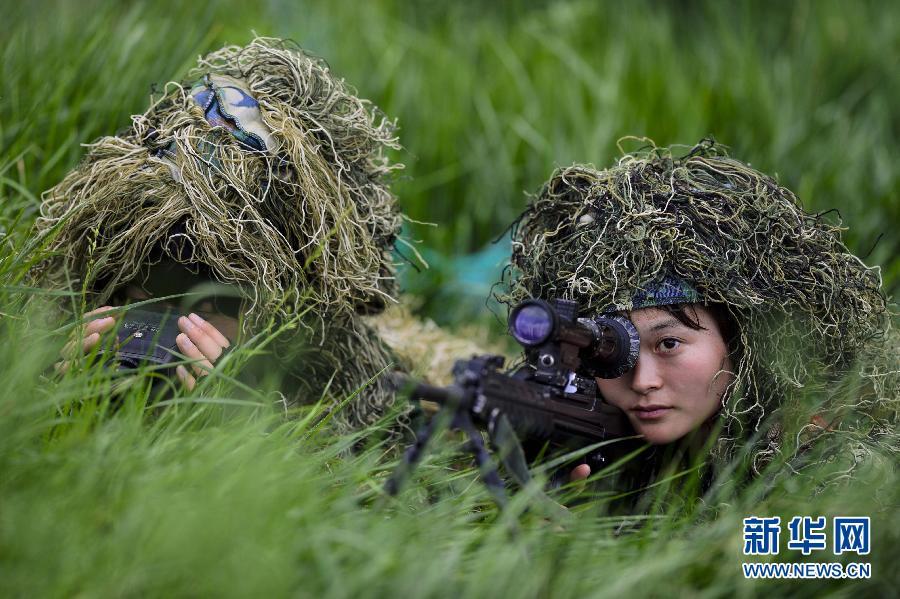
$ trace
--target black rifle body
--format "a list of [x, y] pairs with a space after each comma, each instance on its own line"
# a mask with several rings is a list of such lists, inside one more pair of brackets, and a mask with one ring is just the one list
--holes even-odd
[[620, 410], [605, 403], [596, 391], [594, 381], [573, 375], [557, 381], [542, 381], [539, 374], [526, 365], [510, 374], [499, 372], [504, 360], [499, 356], [479, 356], [471, 359], [458, 361], [454, 369], [455, 383], [447, 387], [436, 387], [421, 383], [413, 388], [412, 397], [465, 410], [484, 427], [490, 431], [500, 414], [505, 415], [518, 435], [525, 439], [568, 440], [575, 436], [581, 438], [587, 444], [633, 434], [625, 416]]

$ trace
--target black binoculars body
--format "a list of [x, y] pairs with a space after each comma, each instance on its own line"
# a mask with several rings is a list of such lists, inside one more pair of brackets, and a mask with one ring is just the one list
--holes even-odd
[[178, 361], [176, 339], [179, 333], [178, 324], [178, 314], [171, 309], [159, 308], [137, 308], [126, 311], [117, 330], [115, 346], [112, 351], [118, 370], [134, 370], [144, 364], [161, 367], [160, 370], [169, 371], [164, 366]]

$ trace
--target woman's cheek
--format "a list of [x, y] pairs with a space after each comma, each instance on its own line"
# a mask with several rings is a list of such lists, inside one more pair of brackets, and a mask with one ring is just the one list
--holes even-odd
[[621, 410], [625, 411], [627, 407], [626, 387], [623, 380], [624, 376], [616, 379], [606, 379], [596, 378], [597, 389], [604, 400], [609, 404]]

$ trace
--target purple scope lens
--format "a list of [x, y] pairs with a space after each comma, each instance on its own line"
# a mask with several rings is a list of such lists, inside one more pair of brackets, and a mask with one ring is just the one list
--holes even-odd
[[545, 306], [534, 303], [521, 306], [512, 316], [510, 326], [511, 333], [523, 345], [531, 346], [538, 345], [546, 341], [553, 332], [554, 324], [553, 316]]

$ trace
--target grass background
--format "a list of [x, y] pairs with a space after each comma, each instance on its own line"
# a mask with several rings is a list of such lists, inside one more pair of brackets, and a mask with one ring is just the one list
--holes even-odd
[[[412, 226], [408, 235], [418, 240], [434, 267], [423, 276], [406, 276], [406, 287], [424, 302], [423, 311], [446, 324], [473, 317], [508, 248], [491, 246], [555, 167], [583, 161], [606, 166], [620, 154], [616, 141], [625, 136], [647, 136], [660, 145], [691, 144], [708, 135], [731, 147], [732, 155], [780, 178], [813, 211], [838, 210], [848, 228], [845, 239], [852, 250], [883, 269], [886, 286], [894, 294], [900, 284], [900, 209], [897, 161], [900, 119], [895, 101], [900, 93], [900, 13], [891, 2], [761, 2], [757, 3], [667, 2], [474, 2], [319, 2], [101, 3], [88, 1], [7, 3], [2, 47], [0, 121], [3, 197], [34, 207], [36, 196], [59, 179], [82, 155], [81, 144], [128, 125], [130, 115], [144, 111], [151, 86], [177, 78], [203, 53], [227, 43], [247, 43], [252, 32], [291, 38], [321, 57], [398, 123], [405, 150], [396, 157], [408, 166], [394, 186], [403, 210], [414, 219], [434, 223], [437, 227]], [[485, 260], [463, 260], [461, 256], [485, 250]]]
[[[894, 295], [900, 285], [900, 200], [897, 161], [900, 132], [900, 12], [892, 2], [505, 2], [293, 2], [2, 2], [4, 25], [0, 30], [0, 257], [2, 330], [0, 429], [0, 588], [4, 595], [246, 595], [253, 591], [310, 596], [458, 595], [565, 596], [655, 595], [874, 594], [894, 588], [900, 519], [895, 464], [882, 462], [842, 493], [810, 499], [811, 489], [795, 482], [757, 503], [751, 491], [698, 507], [662, 509], [672, 518], [653, 520], [634, 535], [614, 536], [622, 519], [598, 519], [591, 508], [561, 524], [525, 515], [515, 538], [509, 536], [514, 514], [497, 515], [470, 473], [448, 471], [443, 453], [424, 469], [424, 481], [395, 503], [381, 503], [376, 490], [387, 467], [376, 430], [360, 458], [340, 460], [352, 439], [336, 438], [273, 418], [267, 409], [215, 403], [185, 406], [148, 419], [140, 392], [132, 393], [125, 410], [111, 411], [103, 399], [111, 382], [102, 375], [76, 372], [57, 385], [40, 378], [58, 349], [59, 336], [48, 335], [36, 315], [23, 312], [22, 276], [32, 256], [24, 250], [41, 191], [54, 184], [82, 156], [81, 144], [122, 128], [145, 107], [151, 86], [177, 78], [202, 54], [225, 43], [246, 43], [256, 33], [291, 38], [321, 57], [399, 124], [406, 169], [394, 184], [401, 206], [413, 218], [438, 225], [409, 227], [434, 268], [403, 279], [421, 312], [453, 327], [483, 313], [482, 302], [508, 248], [493, 244], [554, 167], [578, 161], [604, 166], [619, 156], [618, 138], [645, 135], [660, 145], [693, 143], [709, 134], [730, 147], [732, 155], [778, 176], [812, 211], [839, 210], [849, 247], [882, 269], [887, 290]], [[740, 579], [740, 518], [762, 515], [872, 515], [874, 581], [751, 583]]]

